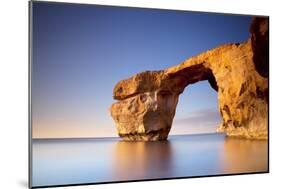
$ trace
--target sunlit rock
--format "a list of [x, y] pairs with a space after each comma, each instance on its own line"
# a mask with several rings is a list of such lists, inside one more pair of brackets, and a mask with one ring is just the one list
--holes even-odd
[[228, 44], [222, 45], [218, 47], [190, 58], [180, 64], [161, 71], [149, 71], [143, 72], [125, 80], [120, 81], [114, 88], [114, 99], [119, 100], [112, 105], [110, 110], [118, 131], [119, 136], [127, 140], [139, 140], [150, 141], [163, 140], [167, 139], [174, 117], [179, 95], [191, 84], [204, 80], [208, 80], [212, 88], [218, 92], [218, 100], [219, 108], [222, 118], [222, 122], [217, 129], [218, 132], [224, 132], [229, 136], [234, 136], [255, 139], [266, 139], [268, 135], [268, 19], [264, 18], [255, 18], [250, 29], [251, 33], [251, 38], [244, 43]]

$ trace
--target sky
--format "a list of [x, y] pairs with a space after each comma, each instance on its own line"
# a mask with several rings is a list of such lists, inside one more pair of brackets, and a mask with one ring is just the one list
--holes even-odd
[[[108, 137], [117, 136], [117, 131], [109, 111], [110, 106], [113, 102], [113, 89], [116, 83], [137, 73], [148, 70], [161, 70], [180, 63], [190, 57], [222, 44], [247, 41], [249, 34], [248, 29], [252, 20], [252, 16], [245, 16], [179, 11], [87, 5], [33, 2], [32, 45], [32, 122], [33, 138], [58, 138], [81, 137]], [[189, 134], [214, 132], [220, 121], [217, 102], [217, 94], [206, 81], [202, 81], [188, 86], [180, 97], [173, 124], [171, 134]]]

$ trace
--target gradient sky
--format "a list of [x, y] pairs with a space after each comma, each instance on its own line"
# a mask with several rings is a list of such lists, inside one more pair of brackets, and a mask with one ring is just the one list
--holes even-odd
[[[96, 137], [117, 136], [115, 126], [109, 112], [109, 107], [114, 101], [112, 97], [112, 91], [116, 83], [137, 73], [147, 70], [160, 70], [180, 63], [190, 57], [225, 43], [246, 41], [249, 36], [248, 30], [252, 17], [248, 16], [227, 15], [190, 12], [115, 7], [33, 2], [33, 49], [32, 84], [33, 138], [72, 137]], [[209, 86], [208, 82], [204, 81], [189, 86], [180, 97], [171, 134], [180, 134], [208, 132], [214, 132], [217, 125], [220, 121], [217, 105], [217, 93]]]

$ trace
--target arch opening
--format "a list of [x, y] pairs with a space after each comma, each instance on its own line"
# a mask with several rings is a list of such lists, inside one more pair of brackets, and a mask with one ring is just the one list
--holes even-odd
[[210, 75], [209, 79], [200, 81], [187, 86], [179, 97], [177, 106], [170, 133], [170, 135], [196, 134], [215, 133], [218, 126], [222, 120], [219, 110], [218, 99], [217, 88], [214, 77]]

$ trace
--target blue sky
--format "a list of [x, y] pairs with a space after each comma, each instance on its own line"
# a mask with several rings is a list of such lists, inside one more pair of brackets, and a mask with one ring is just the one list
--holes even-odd
[[[60, 4], [55, 3], [33, 2], [33, 51], [32, 84], [33, 138], [48, 137], [94, 137], [117, 136], [114, 124], [109, 112], [109, 107], [114, 101], [112, 97], [112, 91], [116, 83], [137, 73], [147, 70], [160, 70], [180, 63], [190, 57], [225, 43], [242, 42], [248, 39], [249, 35], [248, 30], [252, 17], [244, 16], [161, 10], [86, 5]], [[219, 121], [217, 106], [217, 93], [204, 81], [188, 87], [180, 97], [174, 124], [171, 133], [175, 134], [196, 133], [197, 124], [202, 125], [198, 131], [212, 132]], [[194, 122], [193, 116], [202, 117]]]

